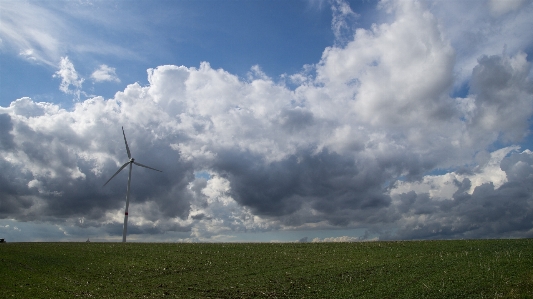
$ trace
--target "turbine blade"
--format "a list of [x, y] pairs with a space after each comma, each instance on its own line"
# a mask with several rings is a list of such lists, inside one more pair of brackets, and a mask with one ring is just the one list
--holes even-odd
[[123, 127], [122, 128], [123, 134], [125, 142], [125, 145], [127, 150], [128, 158], [131, 159], [131, 155], [128, 145], [125, 135]]
[[128, 162], [126, 163], [112, 176], [103, 186], [104, 186], [112, 179], [122, 170], [131, 162]]
[[154, 170], [159, 172], [163, 172], [159, 170], [145, 165], [141, 164], [137, 162], [133, 162], [134, 164], [139, 166]]

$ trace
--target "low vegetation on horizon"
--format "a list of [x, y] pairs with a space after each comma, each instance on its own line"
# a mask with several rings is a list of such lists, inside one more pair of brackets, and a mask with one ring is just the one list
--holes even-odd
[[332, 243], [126, 243], [13, 243], [0, 244], [0, 293], [3, 298], [265, 298], [533, 298], [533, 239], [505, 240], [404, 241], [388, 242]]

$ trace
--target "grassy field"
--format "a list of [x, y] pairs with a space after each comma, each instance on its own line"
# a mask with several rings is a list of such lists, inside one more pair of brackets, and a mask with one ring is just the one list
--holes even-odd
[[104, 298], [398, 298], [533, 298], [533, 239], [516, 240], [413, 241], [397, 242], [335, 243], [232, 244], [76, 243], [12, 243], [0, 244], [0, 298], [72, 298], [81, 297]]

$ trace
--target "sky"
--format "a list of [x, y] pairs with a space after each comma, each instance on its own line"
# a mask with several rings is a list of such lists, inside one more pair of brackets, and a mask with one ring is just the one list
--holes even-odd
[[128, 159], [121, 126], [135, 161], [164, 172], [133, 166], [128, 225], [128, 242], [322, 242], [384, 240], [506, 238], [533, 238], [533, 75], [531, 69], [533, 53], [533, 0], [414, 1], [278, 0], [187, 1], [4, 1], [0, 2], [0, 237], [9, 242], [48, 241], [121, 241], [127, 182], [127, 169], [102, 186]]

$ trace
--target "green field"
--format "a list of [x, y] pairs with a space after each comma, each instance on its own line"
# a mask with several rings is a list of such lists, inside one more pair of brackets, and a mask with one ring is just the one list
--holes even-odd
[[279, 244], [261, 243], [245, 244], [121, 243], [12, 243], [0, 244], [0, 298], [74, 298], [79, 297], [106, 298], [401, 298], [533, 298], [533, 239], [514, 240], [411, 241], [346, 243], [283, 243]]

